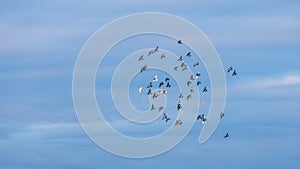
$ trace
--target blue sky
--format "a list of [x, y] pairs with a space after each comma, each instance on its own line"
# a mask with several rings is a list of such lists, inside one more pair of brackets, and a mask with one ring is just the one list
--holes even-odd
[[[295, 169], [300, 167], [299, 157], [300, 127], [299, 121], [300, 81], [299, 58], [300, 50], [300, 30], [299, 13], [300, 1], [241, 1], [233, 0], [229, 2], [224, 0], [208, 1], [128, 1], [124, 2], [106, 1], [52, 1], [46, 2], [30, 1], [2, 1], [0, 7], [0, 85], [0, 169], [14, 169], [55, 168], [59, 169], [76, 168], [169, 168], [234, 168], [270, 168], [275, 169], [284, 168]], [[186, 139], [172, 150], [159, 156], [140, 160], [123, 158], [111, 154], [101, 149], [90, 140], [80, 127], [72, 102], [72, 78], [74, 65], [81, 48], [89, 37], [103, 25], [122, 16], [134, 13], [147, 11], [164, 12], [177, 15], [190, 21], [204, 32], [214, 44], [225, 67], [232, 65], [239, 71], [237, 79], [227, 78], [228, 92], [224, 118], [216, 131], [209, 141], [202, 145], [198, 145], [198, 135], [201, 127], [196, 125]], [[115, 126], [138, 135], [140, 131], [117, 121]], [[228, 130], [231, 137], [225, 141], [222, 137]], [[100, 84], [97, 89], [107, 91], [109, 90]], [[112, 59], [108, 63], [116, 64]], [[108, 64], [107, 71], [112, 71]]]

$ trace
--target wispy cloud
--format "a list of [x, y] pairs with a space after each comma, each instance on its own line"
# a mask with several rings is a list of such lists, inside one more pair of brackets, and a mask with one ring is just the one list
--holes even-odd
[[255, 82], [248, 83], [246, 86], [252, 88], [261, 88], [272, 87], [289, 86], [296, 85], [300, 85], [300, 75], [284, 75], [286, 76], [276, 77], [268, 77], [264, 79], [260, 79]]

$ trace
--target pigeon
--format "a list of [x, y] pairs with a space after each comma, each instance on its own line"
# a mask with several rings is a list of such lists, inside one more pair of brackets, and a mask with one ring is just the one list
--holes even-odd
[[201, 81], [197, 81], [197, 85], [198, 87], [201, 83]]
[[141, 55], [139, 59], [137, 60], [140, 61], [144, 60], [143, 56], [144, 58], [144, 55]]
[[220, 118], [221, 120], [223, 116], [224, 118], [224, 113], [222, 111], [220, 114]]
[[176, 119], [175, 126], [183, 125], [182, 124], [182, 122], [179, 118], [177, 121]]
[[183, 62], [181, 65], [182, 68], [186, 67], [187, 65]]
[[187, 86], [189, 87], [191, 83], [191, 81], [187, 81]]
[[196, 79], [198, 79], [201, 75], [201, 73], [197, 72], [196, 75]]
[[180, 93], [179, 98], [183, 98], [183, 93]]
[[227, 69], [227, 73], [228, 73], [232, 70], [233, 70], [232, 66], [231, 66]]
[[181, 55], [177, 61], [183, 61], [183, 57]]
[[179, 44], [182, 44], [182, 41], [180, 40], [179, 39], [177, 43]]
[[178, 67], [177, 65], [175, 68], [174, 66], [174, 70], [177, 71]]
[[164, 112], [162, 120], [166, 120], [166, 124], [170, 119]]
[[193, 65], [193, 67], [199, 66], [199, 62], [195, 62]]
[[178, 102], [177, 106], [177, 110], [180, 110], [182, 107], [180, 102]]
[[202, 120], [202, 124], [205, 124], [203, 123], [207, 120], [205, 116], [204, 115], [203, 113], [202, 115], [198, 115], [197, 118], [197, 120], [201, 120], [200, 119]]
[[234, 70], [234, 73], [233, 71], [232, 76], [236, 76], [237, 74], [236, 70]]
[[167, 90], [163, 90], [163, 94], [166, 95], [167, 94]]
[[165, 82], [168, 82], [170, 79], [169, 78], [165, 78]]
[[159, 112], [165, 108], [162, 106], [159, 107]]
[[194, 89], [192, 87], [190, 90], [191, 93], [194, 93]]
[[141, 93], [143, 89], [143, 87], [140, 87], [138, 90], [139, 93]]
[[206, 86], [205, 86], [202, 92], [207, 92], [207, 90]]
[[191, 52], [188, 52], [186, 55], [186, 56], [191, 57]]
[[191, 74], [190, 80], [194, 80], [193, 74], [192, 76]]
[[152, 94], [151, 89], [149, 89], [147, 95], [148, 95]]
[[150, 82], [147, 87], [147, 88], [151, 88], [153, 86], [152, 83], [153, 82]]
[[164, 82], [160, 82], [159, 84], [159, 88], [164, 85]]
[[142, 72], [146, 70], [147, 69], [147, 65], [145, 65], [141, 68], [140, 72]]
[[187, 67], [185, 67], [181, 70], [183, 71], [187, 70]]
[[159, 97], [159, 95], [155, 93], [154, 93], [152, 98], [154, 99], [155, 98]]
[[154, 110], [155, 110], [154, 104], [152, 104], [151, 107], [151, 111]]
[[170, 83], [168, 81], [166, 87], [169, 88], [171, 87]]
[[158, 78], [156, 74], [153, 79], [154, 82], [157, 82], [158, 80]]
[[165, 54], [162, 54], [160, 58], [160, 59], [164, 59], [166, 57]]
[[225, 136], [224, 137], [224, 138], [228, 138], [229, 137], [229, 133], [227, 132]]
[[163, 93], [162, 89], [159, 89], [158, 94], [159, 95]]
[[187, 98], [188, 101], [191, 97], [191, 95], [188, 95]]

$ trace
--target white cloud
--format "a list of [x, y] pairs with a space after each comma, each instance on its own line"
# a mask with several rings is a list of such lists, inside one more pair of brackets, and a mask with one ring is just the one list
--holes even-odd
[[300, 75], [285, 75], [285, 76], [274, 78], [268, 78], [257, 80], [257, 82], [253, 82], [248, 84], [247, 86], [251, 88], [261, 88], [274, 87], [285, 86], [296, 85], [300, 85]]

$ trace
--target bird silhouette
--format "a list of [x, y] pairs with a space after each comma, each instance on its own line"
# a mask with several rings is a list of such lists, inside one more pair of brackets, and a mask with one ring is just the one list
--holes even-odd
[[182, 41], [180, 40], [179, 39], [177, 43], [179, 44], [182, 44]]
[[180, 110], [182, 107], [180, 102], [178, 102], [177, 106], [177, 110]]
[[186, 55], [186, 56], [191, 57], [191, 52], [188, 52]]
[[148, 56], [149, 56], [154, 53], [153, 50], [151, 50], [148, 52]]
[[140, 61], [144, 60], [144, 55], [141, 55], [139, 59], [137, 60]]
[[229, 133], [227, 132], [225, 136], [224, 137], [224, 138], [228, 138], [229, 137]]
[[175, 126], [183, 125], [182, 124], [182, 122], [179, 118], [177, 121], [176, 119]]
[[143, 89], [143, 87], [140, 87], [138, 90], [139, 93], [141, 93]]
[[154, 82], [157, 82], [158, 80], [158, 78], [156, 74], [153, 79]]
[[183, 93], [180, 93], [179, 98], [183, 98]]
[[165, 108], [162, 106], [159, 107], [159, 112]]
[[178, 66], [175, 66], [174, 69], [176, 72], [178, 70]]
[[197, 85], [198, 87], [201, 83], [201, 81], [197, 81]]
[[206, 86], [205, 86], [202, 92], [207, 92], [207, 90]]
[[232, 70], [233, 70], [232, 66], [230, 66], [229, 68], [228, 66], [227, 73], [228, 73]]
[[165, 77], [165, 82], [167, 82], [171, 79], [167, 77], [166, 79]]
[[154, 49], [153, 53], [158, 52], [158, 46]]
[[234, 70], [234, 73], [233, 71], [232, 76], [236, 76], [237, 74], [236, 70]]
[[192, 74], [190, 77], [190, 81], [191, 79], [193, 82], [194, 78]]
[[152, 104], [151, 107], [151, 111], [154, 110], [155, 110], [154, 104]]
[[148, 95], [152, 94], [151, 89], [149, 89], [147, 95]]
[[187, 96], [187, 100], [191, 99], [192, 96], [190, 94]]
[[197, 72], [196, 75], [196, 79], [200, 77], [201, 75], [201, 73]]
[[191, 81], [187, 81], [187, 86], [189, 87], [191, 85]]
[[165, 54], [162, 54], [160, 58], [160, 59], [164, 59], [166, 57]]
[[168, 81], [166, 87], [169, 88], [171, 87], [170, 83]]
[[153, 86], [152, 83], [153, 82], [150, 82], [147, 87], [147, 88], [151, 88]]
[[193, 67], [199, 66], [199, 62], [195, 62], [193, 65]]
[[140, 72], [142, 72], [146, 70], [147, 69], [147, 65], [145, 65], [141, 68]]
[[183, 57], [181, 55], [177, 61], [183, 61]]
[[159, 84], [159, 88], [164, 85], [164, 82], [160, 82]]
[[220, 118], [221, 120], [223, 116], [224, 118], [224, 113], [222, 111], [220, 114]]

